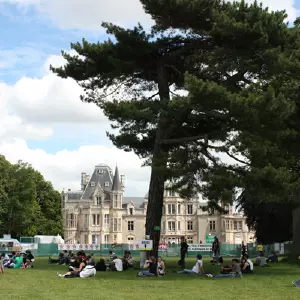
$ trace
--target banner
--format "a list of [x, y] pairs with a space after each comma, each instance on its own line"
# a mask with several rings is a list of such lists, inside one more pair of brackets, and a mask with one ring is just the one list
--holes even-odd
[[168, 249], [168, 244], [159, 244], [159, 251], [167, 251]]
[[70, 251], [70, 250], [74, 251], [78, 251], [82, 250], [87, 251], [99, 250], [101, 249], [101, 245], [99, 244], [58, 244], [58, 250], [62, 251], [65, 250]]
[[210, 244], [189, 244], [189, 246], [188, 251], [191, 252], [211, 252], [212, 250], [212, 245]]
[[143, 240], [138, 242], [139, 250], [144, 251], [149, 251], [153, 249], [153, 241], [151, 240]]
[[128, 244], [129, 251], [132, 251], [139, 250], [139, 246], [138, 243], [130, 243], [132, 244]]

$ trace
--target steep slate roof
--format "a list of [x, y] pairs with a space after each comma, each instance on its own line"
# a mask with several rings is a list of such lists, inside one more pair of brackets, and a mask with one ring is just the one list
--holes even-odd
[[96, 165], [93, 173], [85, 189], [81, 198], [82, 199], [91, 199], [97, 188], [98, 189], [99, 189], [99, 185], [106, 193], [111, 191], [112, 189], [112, 171], [110, 167], [104, 164], [98, 164], [100, 165]]
[[142, 208], [141, 206], [143, 205], [144, 199], [143, 197], [123, 197], [123, 204], [125, 208], [127, 204], [131, 201], [132, 201], [136, 208]]
[[80, 200], [82, 196], [82, 193], [84, 192], [80, 191], [75, 192], [73, 191], [69, 191], [67, 192], [68, 198], [68, 200]]
[[119, 174], [118, 167], [116, 166], [114, 175], [112, 187], [112, 191], [122, 191], [122, 188]]

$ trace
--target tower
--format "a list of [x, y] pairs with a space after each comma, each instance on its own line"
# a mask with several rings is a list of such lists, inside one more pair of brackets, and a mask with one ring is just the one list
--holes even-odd
[[110, 241], [118, 243], [122, 242], [122, 213], [123, 191], [122, 184], [121, 182], [118, 167], [116, 166], [114, 175], [113, 180], [111, 192], [110, 214], [110, 216], [112, 221], [112, 225], [111, 229], [112, 229]]

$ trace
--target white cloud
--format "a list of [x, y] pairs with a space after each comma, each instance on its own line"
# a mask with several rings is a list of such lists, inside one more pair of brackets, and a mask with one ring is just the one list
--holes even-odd
[[78, 123], [83, 122], [92, 122], [97, 123], [106, 122], [104, 115], [96, 105], [83, 103], [79, 99], [80, 94], [82, 94], [82, 90], [74, 80], [70, 79], [64, 80], [53, 74], [49, 70], [50, 63], [56, 66], [63, 65], [64, 61], [62, 57], [58, 56], [50, 56], [44, 65], [43, 71], [46, 73], [42, 78], [33, 78], [23, 77], [12, 86], [5, 86], [5, 94], [2, 95], [3, 101], [16, 115], [21, 117], [25, 121], [33, 123], [69, 123], [74, 122]]
[[[118, 164], [120, 172], [126, 176], [126, 195], [133, 196], [144, 196], [148, 189], [149, 179], [149, 168], [141, 168], [142, 161], [132, 153], [127, 153], [114, 147], [105, 136], [105, 131], [108, 126], [108, 121], [97, 106], [81, 102], [79, 96], [82, 91], [74, 80], [64, 80], [49, 72], [49, 63], [59, 67], [65, 61], [59, 56], [50, 56], [46, 61], [43, 68], [45, 75], [39, 79], [24, 77], [12, 86], [0, 82], [0, 153], [6, 156], [9, 161], [15, 163], [20, 159], [31, 164], [44, 175], [46, 179], [52, 181], [55, 187], [59, 190], [71, 188], [75, 190], [80, 188], [80, 172], [92, 173], [94, 165], [105, 162], [113, 168]], [[47, 141], [43, 144], [39, 143], [43, 149], [31, 149], [28, 145], [28, 140], [45, 140], [50, 138], [51, 143]], [[49, 151], [52, 143], [58, 151]], [[73, 143], [77, 145], [75, 150], [68, 150], [63, 148], [74, 149]]]
[[34, 5], [39, 13], [50, 18], [55, 24], [61, 28], [66, 29], [100, 30], [104, 30], [101, 26], [101, 22], [111, 22], [125, 26], [135, 25], [138, 21], [147, 26], [151, 25], [152, 21], [150, 16], [145, 14], [143, 10], [142, 5], [139, 0], [63, 0], [65, 1], [57, 0], [0, 0], [0, 4], [2, 2], [17, 5], [24, 10], [29, 5]]
[[14, 139], [13, 141], [0, 144], [0, 153], [6, 156], [8, 160], [15, 163], [20, 159], [31, 164], [44, 175], [46, 179], [51, 181], [58, 190], [67, 189], [77, 190], [80, 189], [80, 181], [81, 171], [91, 175], [95, 165], [101, 163], [106, 163], [114, 169], [117, 163], [120, 174], [125, 174], [126, 195], [131, 196], [143, 196], [148, 189], [149, 179], [149, 168], [141, 168], [141, 162], [137, 156], [132, 153], [126, 153], [112, 146], [108, 147], [98, 145], [90, 146], [83, 146], [73, 151], [61, 150], [54, 154], [50, 154], [43, 150], [39, 149], [30, 149], [24, 140], [18, 139]]
[[[153, 23], [149, 15], [145, 14], [142, 6], [139, 0], [54, 0], [0, 0], [0, 2], [15, 4], [19, 5], [24, 10], [29, 5], [34, 5], [39, 13], [43, 16], [48, 16], [58, 27], [65, 29], [101, 30], [102, 31], [101, 22], [112, 22], [124, 26], [130, 26], [140, 22], [147, 27]], [[298, 12], [295, 6], [295, 0], [288, 0], [284, 1], [280, 0], [261, 0], [264, 6], [268, 7], [272, 10], [286, 10], [289, 16], [287, 20], [291, 21], [295, 20]], [[255, 0], [249, 0], [247, 2], [253, 3]]]

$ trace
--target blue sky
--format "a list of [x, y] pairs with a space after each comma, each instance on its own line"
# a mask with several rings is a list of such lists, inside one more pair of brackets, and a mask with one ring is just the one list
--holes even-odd
[[[83, 37], [92, 42], [101, 41], [107, 38], [100, 25], [103, 20], [130, 27], [139, 21], [148, 28], [152, 23], [151, 18], [144, 13], [139, 0], [4, 0], [0, 0], [0, 154], [4, 154], [10, 161], [15, 162], [19, 159], [27, 161], [42, 172], [58, 188], [79, 188], [79, 176], [82, 171], [91, 173], [94, 165], [104, 162], [114, 167], [117, 162], [121, 173], [127, 176], [126, 196], [143, 196], [148, 190], [149, 169], [140, 167], [142, 162], [134, 155], [114, 148], [106, 136], [109, 124], [96, 106], [80, 103], [79, 96], [81, 92], [75, 82], [60, 79], [49, 72], [49, 64], [62, 65], [63, 61], [60, 55], [60, 50], [70, 50], [70, 42], [80, 41]], [[290, 21], [296, 17], [300, 8], [300, 0], [262, 0], [265, 4], [274, 9], [286, 9], [291, 16]]]

